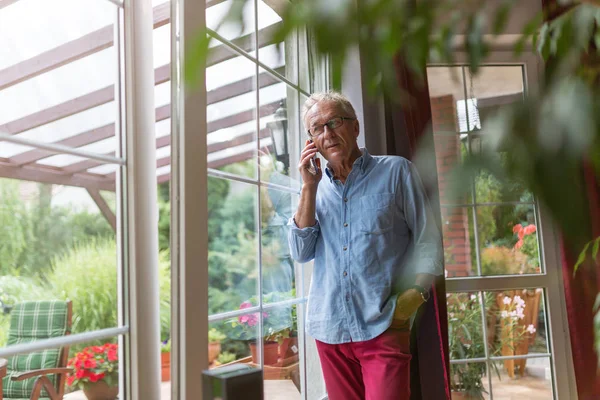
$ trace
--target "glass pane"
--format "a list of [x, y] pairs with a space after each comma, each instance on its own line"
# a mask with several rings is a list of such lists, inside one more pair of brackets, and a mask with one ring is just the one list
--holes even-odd
[[[115, 176], [81, 173], [74, 176], [61, 174], [55, 169], [30, 166], [23, 170], [14, 168], [0, 167], [0, 234], [2, 245], [0, 249], [0, 303], [5, 314], [0, 319], [0, 347], [15, 339], [8, 336], [11, 310], [18, 309], [20, 304], [29, 301], [71, 301], [73, 314], [71, 333], [79, 333], [117, 326], [118, 293], [117, 288], [117, 249], [115, 235], [116, 217], [106, 199], [99, 190], [115, 193]], [[28, 180], [13, 179], [18, 177]]]
[[250, 345], [254, 346], [255, 341], [258, 334], [258, 313], [231, 318], [224, 321], [213, 322], [209, 324], [209, 358], [208, 360], [210, 368], [214, 368], [224, 365], [241, 362], [247, 363], [252, 361]]
[[293, 213], [292, 206], [292, 198], [298, 196], [289, 192], [279, 190], [269, 187], [261, 187], [262, 237], [261, 241], [262, 249], [262, 280], [263, 302], [267, 303], [296, 298], [296, 274], [301, 272], [295, 270], [295, 264], [290, 255], [287, 236], [288, 232], [287, 224]]
[[[212, 2], [212, 5], [206, 9], [206, 24], [208, 28], [214, 30], [225, 39], [232, 41], [247, 52], [252, 52], [255, 48], [255, 25], [254, 2], [250, 1], [243, 2], [242, 23], [234, 22], [228, 22], [219, 26], [224, 17], [231, 8], [241, 3], [234, 0], [227, 0], [225, 1], [218, 1]], [[218, 46], [223, 47], [215, 38], [211, 42], [211, 46]]]
[[536, 274], [542, 271], [539, 254], [538, 237], [536, 222], [535, 208], [530, 205], [500, 205], [496, 206], [477, 206], [477, 222], [482, 273], [483, 276], [515, 274]]
[[274, 32], [278, 29], [283, 22], [281, 16], [286, 3], [282, 2], [265, 2], [258, 0], [258, 23], [259, 53], [259, 61], [278, 72], [294, 83], [298, 82], [297, 73], [297, 38], [295, 34], [290, 35], [285, 42], [274, 43], [272, 36]]
[[[501, 181], [487, 171], [481, 171], [475, 179], [476, 193], [476, 202], [480, 204], [483, 203], [506, 202], [517, 202], [532, 203], [534, 200], [533, 195], [530, 191], [526, 190], [524, 183], [517, 180]], [[473, 152], [477, 151], [480, 146], [483, 139], [471, 136], [471, 148]], [[496, 156], [499, 164], [506, 165], [508, 153], [498, 153]]]
[[263, 336], [264, 380], [265, 399], [300, 399], [301, 386], [300, 367], [300, 346], [297, 333], [297, 315], [295, 306], [286, 306], [266, 309], [263, 315], [264, 317]]
[[236, 310], [242, 307], [242, 303], [258, 296], [258, 252], [257, 221], [256, 217], [259, 204], [257, 189], [255, 185], [222, 179], [208, 176], [208, 196], [209, 280], [209, 315]]
[[451, 396], [453, 400], [472, 399], [490, 399], [489, 381], [487, 374], [487, 368], [485, 363], [479, 362], [480, 363], [450, 364], [451, 386], [452, 394]]
[[446, 277], [460, 277], [477, 275], [477, 262], [476, 245], [473, 227], [473, 207], [441, 207], [442, 223], [442, 228], [445, 261]]
[[299, 328], [299, 341], [301, 345], [305, 344], [301, 359], [301, 369], [302, 381], [307, 400], [320, 400], [324, 398], [326, 394], [326, 389], [323, 374], [317, 349], [315, 339], [304, 334], [304, 326], [306, 307], [306, 303], [298, 305], [298, 313], [299, 317], [298, 322]]
[[[548, 400], [553, 399], [551, 363], [550, 358], [534, 358], [526, 360], [516, 360], [496, 361], [491, 364], [493, 369], [492, 374], [492, 392], [494, 400], [515, 400], [525, 398], [529, 400]], [[524, 376], [518, 375], [512, 377], [507, 374], [507, 368], [514, 367], [523, 366], [526, 372]]]
[[[504, 356], [525, 355], [539, 353], [545, 354], [549, 352], [546, 310], [543, 289], [524, 289], [496, 292], [487, 292], [485, 296], [490, 298], [489, 304], [486, 308], [488, 327], [488, 341], [491, 356]], [[512, 369], [508, 375], [515, 375]], [[517, 370], [518, 373], [523, 374], [524, 370]]]
[[[449, 343], [449, 352], [451, 360], [458, 360], [485, 357], [485, 341], [483, 336], [481, 302], [481, 294], [475, 293], [451, 293], [447, 294], [447, 308], [449, 325], [448, 329]], [[486, 303], [492, 300], [486, 297]]]
[[[118, 69], [118, 55], [113, 44], [113, 26], [117, 17], [117, 6], [102, 0], [91, 0], [85, 4], [75, 0], [64, 0], [53, 2], [38, 0], [22, 0], [0, 10], [0, 42], [10, 44], [0, 49], [0, 107], [3, 111], [0, 117], [0, 131], [21, 138], [48, 143], [52, 142], [71, 147], [83, 147], [109, 141], [116, 142], [119, 105], [115, 98], [115, 87]], [[19, 165], [29, 164], [47, 156], [47, 152], [11, 146], [2, 150], [2, 157], [10, 158], [10, 162]], [[114, 151], [114, 146], [102, 147], [88, 150], [104, 153]], [[34, 16], [30, 15], [32, 9], [41, 11]]]
[[275, 81], [272, 85], [260, 89], [261, 118], [260, 123], [260, 152], [261, 181], [267, 182], [300, 190], [300, 185], [296, 178], [297, 174], [297, 166], [301, 150], [298, 145], [299, 132], [298, 127], [299, 123], [297, 111], [297, 92], [282, 82]]
[[232, 57], [232, 58], [207, 68], [206, 82], [207, 86], [208, 157], [208, 167], [251, 178], [257, 178], [257, 144], [256, 133], [257, 129], [256, 114], [256, 65], [244, 57]]

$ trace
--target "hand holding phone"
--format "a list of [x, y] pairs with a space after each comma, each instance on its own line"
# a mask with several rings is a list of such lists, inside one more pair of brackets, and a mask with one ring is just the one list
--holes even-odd
[[318, 150], [312, 140], [307, 140], [306, 142], [300, 158], [299, 168], [304, 184], [315, 185], [321, 180], [321, 174], [320, 161], [317, 157]]
[[[311, 158], [310, 159], [310, 166], [308, 169], [309, 172], [313, 175], [317, 175], [319, 171], [319, 169], [316, 162], [317, 158], [316, 154]], [[312, 143], [312, 139], [310, 142]]]

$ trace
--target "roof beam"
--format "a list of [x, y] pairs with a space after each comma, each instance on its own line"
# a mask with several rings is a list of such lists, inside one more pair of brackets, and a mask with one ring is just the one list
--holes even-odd
[[[255, 119], [255, 109], [251, 109], [246, 111], [245, 111], [226, 117], [208, 123], [208, 134], [222, 129], [227, 128], [251, 121]], [[261, 118], [275, 113], [276, 109], [280, 106], [280, 101], [276, 101], [262, 106], [259, 109], [259, 118]]]
[[0, 163], [0, 177], [29, 181], [51, 184], [88, 188], [95, 188], [99, 190], [115, 191], [115, 182], [101, 176], [89, 174], [84, 174], [66, 175], [60, 170], [55, 170], [49, 167], [29, 166], [24, 166], [18, 167], [7, 164]]
[[103, 215], [112, 228], [115, 233], [116, 231], [116, 217], [108, 205], [105, 199], [100, 193], [98, 189], [87, 188], [87, 191], [96, 204]]
[[[216, 169], [224, 166], [232, 164], [249, 160], [254, 158], [256, 150], [255, 149], [247, 151], [241, 153], [220, 159], [212, 161], [208, 163], [208, 168]], [[170, 172], [163, 175], [158, 176], [157, 180], [158, 184], [166, 182], [170, 180]], [[272, 146], [270, 145], [268, 146], [264, 146], [259, 150], [263, 152], [268, 152], [272, 151]]]
[[[63, 44], [24, 61], [6, 68], [0, 71], [0, 90], [2, 90], [26, 80], [34, 77], [103, 50], [112, 46], [114, 41], [114, 29], [112, 24], [111, 24], [72, 41]], [[155, 29], [170, 22], [170, 3], [166, 2], [153, 8]]]
[[18, 1], [19, 0], [0, 0], [0, 9], [1, 9], [10, 5]]
[[[114, 85], [109, 86], [57, 105], [6, 123], [0, 126], [0, 132], [12, 135], [20, 133], [67, 117], [113, 101], [115, 92]], [[170, 65], [165, 65], [155, 69], [155, 84], [157, 85], [166, 82], [170, 79]]]

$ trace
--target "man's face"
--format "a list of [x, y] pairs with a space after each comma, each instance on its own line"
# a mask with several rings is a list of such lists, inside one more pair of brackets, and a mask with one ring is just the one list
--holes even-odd
[[[343, 120], [342, 125], [332, 130], [327, 126], [324, 127], [324, 132], [318, 136], [312, 138], [317, 148], [327, 161], [334, 163], [347, 159], [353, 151], [357, 145], [356, 142], [359, 132], [359, 124], [357, 120]], [[351, 117], [351, 115], [347, 115], [336, 103], [328, 101], [321, 101], [313, 106], [306, 115], [305, 120], [306, 129], [311, 129], [316, 126], [322, 125], [334, 118], [339, 117]]]

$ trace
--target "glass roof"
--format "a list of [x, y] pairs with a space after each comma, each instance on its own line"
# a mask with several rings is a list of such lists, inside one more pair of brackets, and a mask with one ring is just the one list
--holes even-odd
[[[106, 0], [19, 0], [0, 10], [0, 97], [0, 133], [38, 142], [59, 144], [96, 154], [114, 155], [118, 144], [119, 104], [114, 95], [118, 77], [119, 58], [113, 45], [114, 25], [118, 16], [118, 6]], [[214, 40], [211, 45], [224, 47], [215, 64], [206, 68], [208, 99], [207, 117], [209, 125], [208, 144], [220, 144], [264, 129], [274, 110], [286, 96], [286, 84], [273, 78], [260, 87], [261, 116], [257, 127], [256, 119], [255, 64]], [[93, 177], [92, 183], [103, 177], [114, 182], [113, 174], [118, 167], [71, 154], [54, 154], [27, 146], [0, 141], [0, 166], [12, 166], [43, 172], [71, 174]], [[170, 25], [167, 19], [155, 24], [153, 61], [157, 81], [155, 86], [156, 128], [153, 133], [157, 139], [157, 160], [159, 180], [170, 172], [169, 164], [161, 161], [170, 156], [170, 82], [168, 78], [170, 53]], [[228, 158], [252, 152], [258, 146], [255, 141], [237, 141], [235, 146], [215, 148], [208, 156], [209, 164], [226, 165]], [[231, 40], [253, 33], [254, 9], [248, 6], [244, 11], [247, 24], [242, 31], [232, 24], [222, 26], [217, 33]], [[275, 70], [284, 67], [285, 59], [276, 46], [265, 40], [260, 50], [261, 61]], [[262, 30], [282, 21], [278, 14], [260, 0], [258, 10], [259, 39]], [[230, 1], [211, 1], [212, 6], [207, 9], [207, 25], [214, 28], [231, 3]], [[163, 0], [153, 0], [155, 15], [169, 15], [163, 10], [170, 5]], [[260, 146], [271, 146], [270, 137], [260, 139]], [[249, 55], [256, 55], [255, 49], [249, 49]], [[252, 114], [250, 120], [241, 116]]]

